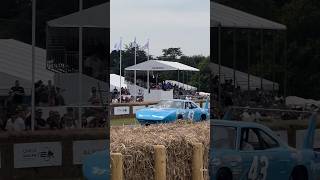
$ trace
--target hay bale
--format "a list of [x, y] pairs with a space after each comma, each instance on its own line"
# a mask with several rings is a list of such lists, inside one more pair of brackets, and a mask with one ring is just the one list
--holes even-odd
[[[208, 168], [209, 141], [210, 137], [209, 128], [209, 122], [193, 123], [181, 123], [176, 123], [147, 126], [133, 126], [111, 127], [110, 132], [111, 136], [110, 147], [111, 152], [118, 153], [122, 153], [124, 157], [124, 179], [133, 180], [139, 179], [140, 180], [148, 180], [153, 179], [154, 173], [154, 152], [153, 145], [163, 145], [166, 147], [167, 155], [167, 179], [174, 180], [182, 179], [184, 180], [191, 179], [192, 164], [192, 143], [202, 143], [204, 146], [204, 169]], [[207, 170], [204, 178], [209, 180]]]

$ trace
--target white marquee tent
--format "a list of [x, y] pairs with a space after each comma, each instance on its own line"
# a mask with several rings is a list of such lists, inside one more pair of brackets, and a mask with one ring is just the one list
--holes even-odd
[[197, 88], [193, 86], [186, 84], [176, 81], [172, 80], [167, 80], [164, 82], [168, 83], [168, 82], [174, 85], [178, 85], [176, 86], [189, 90], [197, 90]]
[[[116, 87], [119, 91], [120, 89], [120, 80], [119, 82], [120, 76], [116, 74], [110, 74], [110, 91], [113, 91]], [[122, 75], [121, 77], [121, 87], [126, 88], [127, 88], [127, 84], [125, 83], [125, 79]]]
[[193, 67], [177, 62], [168, 61], [156, 60], [150, 60], [125, 68], [125, 70], [135, 71], [133, 70], [140, 71], [180, 71], [199, 71], [199, 69]]
[[[12, 39], [0, 39], [0, 77], [1, 79], [0, 84], [1, 94], [8, 93], [8, 89], [14, 85], [14, 80], [19, 80], [21, 85], [24, 87], [28, 94], [30, 93], [32, 77], [32, 55], [31, 51], [32, 45], [28, 44]], [[46, 69], [46, 52], [44, 49], [36, 47], [35, 50], [36, 55], [35, 58], [35, 81], [41, 80], [45, 82], [49, 80], [53, 80], [54, 73]]]

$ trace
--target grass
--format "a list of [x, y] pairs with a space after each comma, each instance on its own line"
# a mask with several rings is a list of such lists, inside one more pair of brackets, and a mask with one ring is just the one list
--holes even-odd
[[135, 118], [112, 118], [110, 123], [112, 127], [113, 126], [117, 126], [128, 125], [132, 125], [139, 124], [138, 121], [137, 122]]

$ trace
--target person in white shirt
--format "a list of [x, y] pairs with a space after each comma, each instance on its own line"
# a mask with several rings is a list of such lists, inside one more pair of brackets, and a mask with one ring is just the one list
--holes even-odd
[[10, 117], [12, 118], [9, 118], [7, 122], [5, 130], [6, 129], [8, 131], [24, 131], [25, 129], [25, 123], [23, 119], [19, 116], [15, 114]]

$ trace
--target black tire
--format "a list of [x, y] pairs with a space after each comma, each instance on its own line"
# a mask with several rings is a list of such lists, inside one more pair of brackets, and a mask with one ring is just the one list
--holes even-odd
[[201, 117], [201, 121], [205, 121], [207, 118], [205, 114], [202, 114]]
[[297, 168], [296, 166], [291, 174], [290, 179], [291, 180], [308, 180], [308, 176], [307, 169], [305, 167], [301, 166], [297, 166]]
[[230, 170], [226, 168], [222, 168], [218, 170], [216, 177], [217, 180], [232, 180], [232, 174]]
[[178, 120], [182, 120], [183, 118], [183, 117], [180, 113], [177, 117]]

